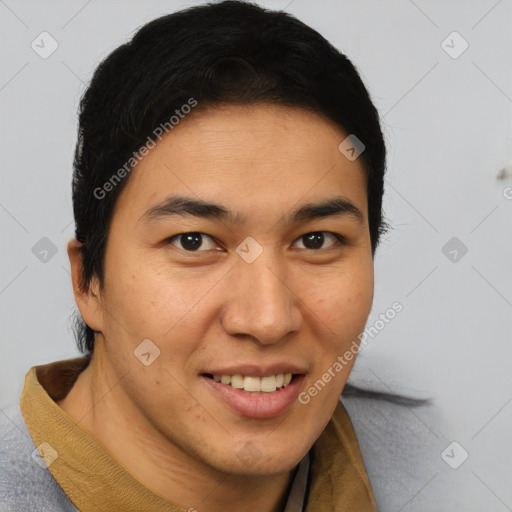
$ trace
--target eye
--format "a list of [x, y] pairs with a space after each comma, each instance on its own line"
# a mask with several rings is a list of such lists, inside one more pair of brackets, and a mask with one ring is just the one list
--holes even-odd
[[[326, 231], [322, 231], [318, 232], [313, 232], [303, 235], [296, 240], [302, 241], [305, 249], [311, 250], [326, 249], [330, 248], [338, 244], [344, 244], [344, 238], [340, 235]], [[322, 247], [327, 238], [328, 241], [330, 239], [332, 243], [326, 247]]]
[[[197, 232], [191, 232], [174, 235], [167, 240], [169, 244], [176, 245], [175, 242], [182, 244], [180, 248], [188, 252], [197, 252], [201, 248], [204, 250], [210, 250], [215, 248], [216, 246], [211, 237], [203, 233]], [[205, 238], [210, 241], [210, 244], [206, 243], [206, 247], [204, 242]]]

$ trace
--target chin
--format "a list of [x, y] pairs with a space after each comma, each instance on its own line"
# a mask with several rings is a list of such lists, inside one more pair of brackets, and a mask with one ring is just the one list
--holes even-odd
[[303, 441], [298, 441], [292, 450], [281, 444], [281, 449], [276, 449], [271, 444], [262, 442], [258, 444], [249, 442], [242, 445], [238, 449], [226, 451], [227, 456], [229, 452], [229, 459], [223, 456], [222, 460], [218, 460], [216, 466], [218, 470], [235, 475], [265, 476], [282, 474], [291, 470], [297, 466], [309, 449], [307, 446], [303, 448]]

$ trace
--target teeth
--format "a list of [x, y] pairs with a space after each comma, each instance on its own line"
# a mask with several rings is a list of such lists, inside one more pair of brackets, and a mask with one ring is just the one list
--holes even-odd
[[260, 392], [261, 390], [261, 379], [257, 377], [250, 377], [246, 376], [243, 381], [243, 388], [245, 391], [254, 392]]
[[235, 375], [231, 376], [231, 386], [237, 389], [243, 389], [244, 385], [243, 384], [244, 379], [243, 378], [241, 375]]
[[262, 392], [271, 393], [290, 384], [292, 377], [292, 373], [287, 373], [285, 374], [280, 374], [263, 377], [243, 376], [238, 374], [230, 376], [228, 375], [214, 375], [213, 378], [216, 382], [219, 382], [225, 385], [230, 385], [236, 389], [242, 389], [247, 392]]
[[276, 389], [276, 377], [274, 376], [268, 376], [270, 377], [265, 377], [261, 378], [261, 391], [268, 392], [274, 392]]

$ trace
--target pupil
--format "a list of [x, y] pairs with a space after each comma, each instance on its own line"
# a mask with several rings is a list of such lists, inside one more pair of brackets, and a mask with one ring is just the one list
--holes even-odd
[[[321, 248], [323, 244], [324, 238], [324, 237], [323, 233], [319, 232], [314, 232], [316, 233], [310, 233], [309, 235], [305, 235], [303, 240], [306, 247], [312, 249]], [[308, 244], [312, 245], [312, 247], [308, 247]]]
[[201, 234], [199, 233], [190, 233], [185, 235], [181, 235], [181, 241], [182, 245], [186, 250], [190, 250], [195, 251], [200, 247], [202, 243]]

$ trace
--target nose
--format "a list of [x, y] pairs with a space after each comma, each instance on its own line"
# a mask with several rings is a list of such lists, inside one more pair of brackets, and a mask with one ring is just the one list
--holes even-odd
[[225, 331], [232, 336], [245, 337], [251, 337], [262, 344], [268, 345], [278, 343], [291, 333], [299, 331], [303, 321], [299, 306], [300, 300], [294, 292], [291, 283], [285, 282], [286, 270], [278, 255], [272, 255], [270, 251], [264, 251], [254, 262], [248, 263], [240, 258], [233, 269], [229, 274], [226, 286], [228, 297], [224, 306], [221, 322]]

